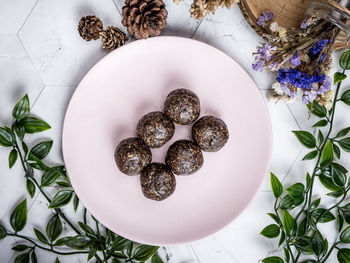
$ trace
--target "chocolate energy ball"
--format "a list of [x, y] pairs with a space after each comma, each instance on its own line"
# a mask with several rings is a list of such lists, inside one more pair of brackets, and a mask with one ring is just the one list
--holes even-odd
[[205, 116], [196, 121], [192, 128], [192, 135], [193, 139], [203, 151], [211, 152], [215, 152], [221, 149], [227, 142], [229, 138], [229, 132], [226, 124], [220, 119], [216, 117], [212, 116]]
[[172, 144], [169, 148], [165, 159], [166, 163], [172, 170], [176, 175], [189, 175], [194, 173], [202, 167], [204, 161], [203, 156], [201, 150], [197, 144], [191, 141], [185, 140], [179, 140]]
[[115, 151], [115, 161], [118, 167], [121, 172], [127, 175], [136, 175], [140, 174], [142, 170], [145, 166], [151, 162], [152, 158], [152, 154], [148, 146], [139, 138], [128, 138], [120, 142]]
[[151, 148], [158, 148], [162, 146], [171, 139], [174, 134], [175, 130], [175, 126], [172, 120], [170, 119], [162, 112], [156, 111], [158, 112], [152, 112], [145, 115], [141, 118], [137, 125], [137, 135]]
[[196, 94], [191, 91], [187, 89], [178, 89], [169, 93], [166, 99], [164, 106], [164, 111], [167, 116], [177, 124], [182, 125], [187, 125], [193, 123], [199, 117], [200, 113], [200, 101]]
[[142, 190], [145, 197], [157, 201], [161, 201], [167, 198], [175, 191], [176, 185], [176, 181], [175, 177], [170, 169], [167, 165], [160, 163], [149, 163], [143, 170], [140, 177]]

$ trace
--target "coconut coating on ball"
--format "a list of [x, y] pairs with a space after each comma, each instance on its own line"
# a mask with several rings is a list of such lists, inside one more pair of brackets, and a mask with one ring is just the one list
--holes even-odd
[[174, 175], [171, 170], [167, 165], [160, 163], [149, 163], [143, 170], [140, 177], [141, 183], [142, 191], [145, 197], [153, 200], [160, 201], [165, 199], [172, 195], [175, 190], [176, 186], [176, 180]]
[[196, 121], [192, 128], [192, 135], [193, 139], [203, 151], [210, 152], [215, 152], [220, 150], [227, 142], [229, 138], [229, 132], [227, 126], [224, 121], [216, 117], [212, 116], [205, 116]]
[[165, 143], [171, 139], [174, 134], [175, 130], [175, 126], [172, 120], [166, 116], [163, 112], [157, 111], [146, 114], [138, 122], [136, 131], [138, 136], [151, 148], [159, 148], [165, 144]]
[[187, 125], [192, 123], [197, 120], [200, 114], [200, 101], [197, 95], [191, 91], [187, 89], [178, 89], [169, 93], [166, 99], [164, 106], [164, 111], [167, 116], [177, 124], [182, 125]]
[[140, 174], [142, 170], [145, 166], [151, 162], [152, 158], [152, 154], [148, 146], [139, 138], [128, 138], [121, 141], [117, 147], [115, 151], [115, 161], [118, 167], [121, 172], [127, 175], [136, 175]]
[[198, 145], [192, 141], [186, 140], [179, 140], [172, 144], [168, 149], [165, 161], [176, 175], [189, 175], [194, 173], [199, 170], [202, 166], [204, 161], [202, 152]]

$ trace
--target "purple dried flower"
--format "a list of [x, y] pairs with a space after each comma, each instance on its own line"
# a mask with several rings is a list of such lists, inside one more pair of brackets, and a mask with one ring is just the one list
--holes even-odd
[[265, 63], [263, 60], [259, 59], [257, 60], [256, 60], [252, 66], [253, 70], [256, 71], [262, 71], [263, 67]]
[[294, 66], [299, 66], [301, 64], [300, 57], [299, 53], [298, 52], [294, 54], [290, 59], [290, 63]]
[[290, 97], [293, 98], [296, 96], [296, 92], [291, 90], [288, 86], [287, 84], [283, 83], [280, 84], [281, 89], [284, 93], [285, 94]]
[[317, 92], [319, 94], [324, 94], [324, 93], [329, 91], [331, 88], [331, 78], [327, 76], [324, 80]]
[[270, 71], [275, 71], [279, 70], [279, 66], [280, 66], [278, 62], [276, 61], [268, 65], [268, 69], [272, 70]]
[[270, 11], [265, 11], [267, 12], [263, 12], [261, 16], [258, 18], [257, 23], [259, 25], [263, 27], [265, 26], [265, 22], [272, 20], [274, 17], [274, 13]]
[[272, 46], [269, 44], [264, 44], [262, 47], [258, 48], [258, 52], [260, 56], [260, 59], [266, 59], [264, 60], [268, 61], [270, 60], [272, 56], [271, 51], [275, 51], [277, 48], [276, 46]]
[[302, 101], [304, 104], [308, 104], [309, 102], [313, 102], [317, 97], [317, 91], [315, 90], [304, 90], [303, 94]]
[[310, 50], [310, 56], [313, 58], [315, 58], [320, 55], [320, 54], [324, 47], [330, 40], [328, 39], [322, 39], [318, 41]]
[[302, 22], [300, 27], [301, 29], [305, 29], [309, 27], [310, 23], [308, 18], [305, 18]]

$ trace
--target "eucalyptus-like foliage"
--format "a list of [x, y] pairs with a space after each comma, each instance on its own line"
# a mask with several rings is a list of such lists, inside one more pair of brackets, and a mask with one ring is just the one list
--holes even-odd
[[[53, 210], [54, 214], [48, 221], [45, 227], [38, 229], [33, 227], [33, 236], [29, 237], [19, 234], [27, 224], [27, 198], [17, 204], [9, 219], [10, 224], [12, 229], [6, 229], [0, 221], [0, 240], [10, 236], [14, 236], [22, 241], [11, 248], [18, 254], [15, 259], [15, 263], [35, 263], [41, 260], [36, 257], [36, 250], [40, 249], [60, 255], [87, 254], [87, 262], [94, 257], [96, 262], [144, 262], [149, 259], [154, 263], [163, 263], [162, 259], [157, 254], [158, 247], [138, 244], [114, 233], [103, 226], [91, 215], [93, 226], [88, 224], [87, 211], [84, 207], [81, 221], [72, 222], [60, 208], [72, 203], [75, 212], [79, 205], [79, 200], [72, 187], [64, 165], [50, 166], [44, 160], [49, 153], [53, 144], [52, 140], [40, 142], [30, 149], [24, 139], [30, 134], [39, 133], [51, 128], [49, 124], [37, 117], [30, 115], [30, 100], [26, 94], [14, 107], [12, 114], [14, 120], [11, 128], [5, 126], [0, 128], [0, 146], [9, 148], [8, 164], [10, 169], [18, 162], [23, 168], [27, 193], [32, 199], [37, 191], [45, 197], [48, 203], [48, 209]], [[72, 236], [64, 235], [62, 221], [66, 222], [76, 234]], [[46, 191], [46, 187], [55, 186], [56, 192], [51, 199]], [[60, 263], [57, 257], [55, 262]], [[49, 210], [47, 214], [53, 214]]]
[[[274, 222], [263, 229], [260, 234], [268, 238], [279, 238], [279, 246], [283, 246], [284, 258], [274, 256], [263, 259], [262, 262], [267, 263], [300, 262], [300, 256], [304, 255], [303, 263], [323, 263], [327, 261], [332, 253], [337, 253], [338, 263], [350, 263], [350, 249], [343, 246], [350, 242], [350, 203], [346, 203], [345, 200], [350, 189], [350, 182], [347, 169], [338, 163], [343, 151], [350, 152], [350, 127], [346, 127], [338, 131], [333, 131], [333, 126], [337, 102], [344, 103], [350, 106], [350, 90], [346, 90], [343, 94], [339, 94], [342, 81], [347, 78], [346, 71], [350, 69], [350, 51], [345, 51], [338, 62], [343, 71], [334, 74], [334, 85], [336, 85], [335, 96], [333, 100], [332, 108], [328, 111], [325, 107], [318, 105], [316, 101], [308, 105], [309, 112], [320, 119], [312, 127], [323, 127], [328, 130], [325, 134], [319, 129], [316, 137], [308, 131], [292, 131], [302, 145], [311, 150], [303, 157], [303, 161], [316, 160], [312, 174], [306, 173], [305, 182], [298, 182], [285, 188], [275, 175], [271, 172], [271, 186], [275, 199], [273, 212], [268, 214]], [[329, 190], [328, 196], [334, 198], [334, 204], [327, 207], [322, 203], [322, 198], [315, 198], [313, 193], [315, 180], [319, 180], [324, 187]], [[337, 239], [329, 241], [319, 228], [319, 224], [323, 224], [336, 221]]]

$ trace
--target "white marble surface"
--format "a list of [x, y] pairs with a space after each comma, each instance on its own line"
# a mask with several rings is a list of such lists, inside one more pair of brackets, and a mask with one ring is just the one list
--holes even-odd
[[[101, 47], [99, 42], [85, 42], [79, 36], [76, 29], [80, 16], [94, 14], [102, 18], [105, 25], [121, 26], [120, 10], [123, 5], [123, 0], [0, 0], [0, 69], [1, 73], [0, 90], [0, 125], [9, 125], [11, 110], [15, 102], [25, 93], [29, 94], [33, 111], [51, 124], [52, 128], [38, 137], [52, 138], [55, 142], [47, 161], [61, 163], [61, 134], [63, 118], [69, 100], [77, 84], [87, 71], [101, 58], [107, 54]], [[263, 238], [258, 234], [265, 225], [271, 222], [265, 213], [271, 211], [273, 198], [269, 185], [269, 178], [268, 176], [250, 206], [233, 222], [223, 230], [208, 238], [191, 244], [161, 248], [161, 255], [172, 263], [200, 262], [205, 263], [244, 263], [256, 262], [276, 251], [276, 241]], [[222, 50], [235, 59], [250, 73], [266, 98], [274, 78], [270, 73], [257, 73], [251, 71], [252, 53], [260, 39], [245, 21], [238, 8], [229, 10], [221, 9], [214, 15], [210, 15], [200, 22], [189, 17], [188, 10], [191, 2], [187, 0], [177, 6], [170, 0], [165, 0], [169, 14], [168, 24], [163, 34], [190, 37], [210, 44]], [[311, 168], [312, 163], [300, 164], [300, 160], [306, 151], [299, 145], [290, 131], [300, 128], [311, 129], [313, 121], [308, 119], [305, 107], [299, 103], [291, 105], [268, 103], [272, 121], [274, 140], [273, 156], [270, 169], [283, 181], [290, 183], [298, 179], [303, 180], [306, 170]], [[0, 179], [1, 183], [0, 198], [0, 222], [9, 227], [9, 214], [15, 204], [26, 196], [23, 172], [18, 164], [10, 171], [7, 166], [8, 150], [0, 147]], [[33, 199], [28, 198], [29, 221], [23, 234], [32, 234], [32, 225], [40, 228], [50, 215], [45, 199], [38, 192]], [[12, 262], [14, 258], [11, 246], [17, 242], [13, 237], [0, 241], [0, 262]], [[344, 107], [340, 106], [338, 112], [339, 116], [335, 126], [350, 126], [350, 121]], [[54, 262], [54, 255], [38, 251], [39, 262]], [[60, 257], [61, 262], [86, 262], [85, 256]], [[75, 213], [69, 208], [64, 211], [73, 219], [80, 216], [81, 210]], [[343, 162], [349, 166], [349, 156], [344, 155]], [[328, 226], [323, 231], [332, 231], [332, 226]], [[38, 140], [33, 139], [31, 146]]]

